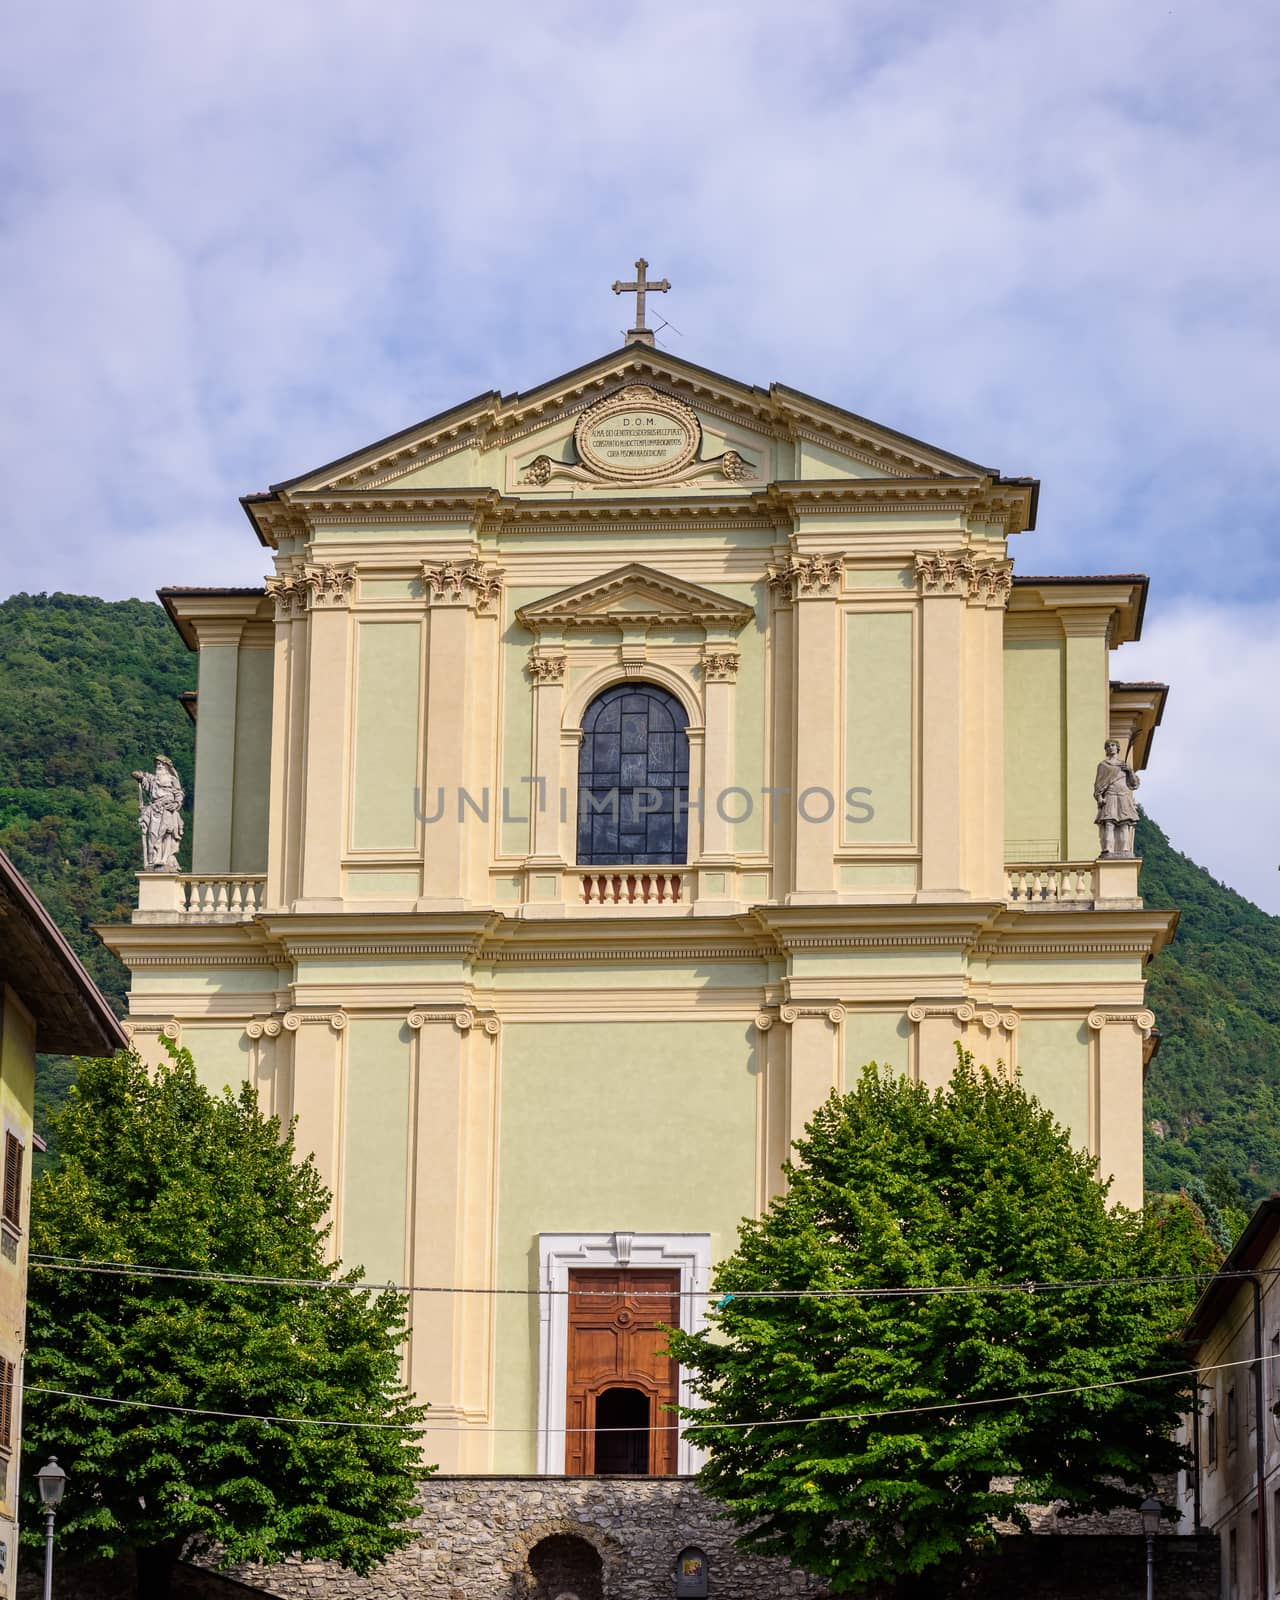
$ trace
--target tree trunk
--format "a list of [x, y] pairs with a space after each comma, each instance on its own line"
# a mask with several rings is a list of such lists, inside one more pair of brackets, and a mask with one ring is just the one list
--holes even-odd
[[178, 1553], [176, 1542], [135, 1550], [137, 1600], [170, 1600], [172, 1576]]

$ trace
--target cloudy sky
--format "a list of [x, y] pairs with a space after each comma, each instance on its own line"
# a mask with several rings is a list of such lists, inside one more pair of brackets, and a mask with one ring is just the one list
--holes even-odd
[[671, 350], [751, 382], [783, 381], [1008, 472], [1042, 477], [1040, 528], [1016, 542], [1022, 572], [1147, 571], [1154, 580], [1145, 640], [1116, 657], [1117, 676], [1167, 678], [1174, 692], [1142, 796], [1181, 847], [1268, 908], [1280, 910], [1274, 781], [1280, 768], [1280, 561], [1277, 556], [1280, 21], [1268, 0], [1216, 4], [874, 0], [706, 0], [640, 5], [221, 0], [212, 7], [16, 0], [0, 65], [1, 464], [7, 480], [0, 588], [149, 596], [159, 583], [254, 583], [264, 561], [235, 500], [483, 390], [525, 388], [617, 346], [626, 312], [607, 288], [641, 252], [676, 285], [659, 305]]

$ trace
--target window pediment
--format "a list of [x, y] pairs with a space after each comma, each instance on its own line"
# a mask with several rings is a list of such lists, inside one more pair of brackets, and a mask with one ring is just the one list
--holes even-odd
[[755, 615], [750, 606], [713, 590], [667, 575], [641, 563], [632, 563], [518, 609], [517, 620], [535, 634], [577, 628], [696, 627], [737, 632]]

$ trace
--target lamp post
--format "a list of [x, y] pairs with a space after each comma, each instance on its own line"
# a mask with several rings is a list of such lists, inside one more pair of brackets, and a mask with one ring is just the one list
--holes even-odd
[[1139, 1510], [1142, 1521], [1146, 1548], [1146, 1600], [1154, 1600], [1154, 1551], [1155, 1539], [1161, 1520], [1162, 1502], [1154, 1496], [1148, 1496], [1140, 1505]]
[[43, 1594], [44, 1600], [52, 1600], [52, 1570], [55, 1517], [64, 1493], [67, 1476], [58, 1464], [56, 1457], [52, 1457], [36, 1475], [38, 1486], [46, 1517], [46, 1545]]

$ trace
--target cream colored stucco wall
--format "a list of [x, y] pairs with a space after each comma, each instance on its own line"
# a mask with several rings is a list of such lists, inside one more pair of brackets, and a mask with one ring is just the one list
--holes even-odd
[[[23, 1192], [19, 1209], [23, 1218], [28, 1216], [33, 1148], [32, 1143], [36, 1042], [35, 1021], [12, 989], [0, 983], [0, 1119], [4, 1131], [14, 1134], [24, 1145]], [[15, 1236], [6, 1225], [0, 1233], [0, 1353], [13, 1364], [15, 1373], [21, 1373], [25, 1334], [28, 1239], [26, 1226]], [[12, 1435], [8, 1452], [0, 1451], [0, 1538], [7, 1546], [6, 1572], [0, 1580], [0, 1595], [13, 1595], [17, 1564], [18, 1484], [21, 1447], [21, 1395], [14, 1393]]]
[[[524, 474], [538, 454], [571, 465], [573, 413], [557, 409], [399, 463], [354, 497], [317, 491], [280, 536], [272, 597], [202, 602], [195, 836], [197, 871], [245, 872], [268, 867], [263, 917], [229, 925], [187, 916], [152, 882], [139, 923], [108, 936], [133, 967], [131, 1013], [149, 1060], [162, 1028], [188, 1045], [211, 1088], [248, 1077], [297, 1132], [334, 1191], [335, 1250], [374, 1279], [532, 1289], [539, 1231], [709, 1232], [716, 1254], [779, 1187], [782, 1159], [817, 1104], [872, 1059], [935, 1086], [947, 1080], [958, 1038], [982, 1061], [1009, 1063], [1115, 1177], [1114, 1198], [1140, 1199], [1143, 963], [1164, 923], [1142, 912], [1130, 877], [1109, 907], [1007, 904], [1006, 862], [1079, 860], [1092, 883], [1091, 784], [1106, 714], [1110, 611], [1087, 592], [1008, 592], [1009, 531], [991, 482], [958, 492], [946, 466], [923, 495], [913, 474], [935, 471], [809, 425], [789, 429], [699, 390], [705, 462], [733, 447], [761, 476], [659, 485], [530, 484]], [[576, 867], [576, 778], [581, 719], [592, 694], [622, 681], [660, 682], [688, 709], [694, 806], [680, 888], [593, 886]], [[406, 1377], [437, 1410], [440, 1460], [455, 1470], [524, 1470], [535, 1461], [531, 1428], [536, 1412], [537, 1311], [532, 1299], [416, 1297]], [[515, 613], [633, 563], [721, 598], [695, 624], [674, 600], [645, 601], [624, 625], [592, 608], [522, 625]], [[447, 584], [462, 568], [502, 575], [496, 598]], [[832, 794], [833, 816], [800, 822], [795, 801], [803, 790]], [[528, 777], [547, 779], [551, 814], [531, 814]], [[459, 788], [488, 810], [458, 823]], [[716, 815], [717, 787], [740, 790], [727, 809], [744, 821]], [[869, 788], [870, 820], [843, 796]]]
[[[739, 1220], [754, 1211], [758, 1062], [749, 1029], [738, 1023], [520, 1023], [503, 1029], [497, 1218], [497, 1276], [499, 1284], [537, 1288], [537, 1234], [544, 1232], [619, 1230], [710, 1233], [714, 1259], [733, 1247]], [[536, 1419], [537, 1296], [498, 1304], [495, 1416], [501, 1426], [532, 1428]], [[532, 1471], [536, 1444], [530, 1435], [497, 1435], [493, 1465], [496, 1471]]]

